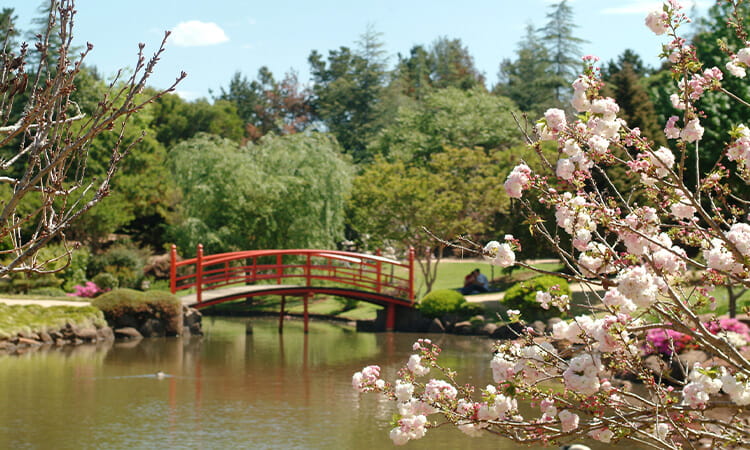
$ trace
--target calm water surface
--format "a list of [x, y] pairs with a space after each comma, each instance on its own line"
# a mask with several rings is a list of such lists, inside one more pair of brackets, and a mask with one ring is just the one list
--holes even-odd
[[[350, 328], [322, 322], [310, 323], [310, 334], [304, 335], [300, 321], [286, 321], [283, 335], [277, 334], [275, 319], [222, 319], [205, 317], [203, 338], [146, 339], [138, 343], [120, 343], [106, 347], [87, 346], [0, 357], [0, 449], [122, 449], [126, 448], [191, 449], [393, 449], [388, 433], [393, 406], [376, 395], [359, 396], [351, 388], [351, 375], [366, 365], [378, 363], [389, 380], [405, 362], [415, 338], [428, 336], [399, 333], [357, 333]], [[444, 347], [443, 361], [460, 370], [465, 380], [483, 387], [492, 380], [489, 364], [491, 342], [485, 338], [438, 335], [430, 337]], [[491, 437], [472, 439], [455, 430], [444, 428], [429, 431], [424, 439], [407, 444], [408, 449], [491, 449], [519, 448], [509, 441]], [[167, 374], [163, 379], [155, 375], [159, 370]]]

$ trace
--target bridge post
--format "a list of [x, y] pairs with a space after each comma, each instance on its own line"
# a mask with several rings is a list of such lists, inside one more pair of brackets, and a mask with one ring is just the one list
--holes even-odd
[[279, 333], [283, 333], [283, 325], [285, 310], [285, 300], [286, 296], [282, 294], [281, 298], [280, 313], [278, 329]]
[[199, 304], [202, 302], [202, 283], [203, 269], [202, 265], [203, 259], [203, 248], [202, 244], [198, 244], [197, 248], [196, 269], [196, 299]]
[[393, 304], [388, 304], [386, 307], [386, 331], [394, 331], [395, 327], [396, 317], [396, 306]]
[[311, 286], [311, 257], [310, 253], [307, 253], [306, 260], [305, 275], [306, 273], [306, 282], [308, 287]]
[[283, 272], [283, 256], [282, 254], [278, 254], [276, 258], [277, 270], [276, 268], [277, 276], [277, 284], [282, 284]]
[[414, 285], [414, 272], [415, 252], [414, 248], [410, 246], [408, 255], [409, 269], [409, 284], [408, 297], [410, 301], [414, 302], [415, 298]]
[[306, 335], [309, 331], [309, 322], [308, 305], [308, 301], [311, 296], [312, 296], [309, 292], [304, 295], [303, 303], [304, 307], [303, 311], [304, 323], [304, 332]]
[[[376, 262], [376, 290], [377, 294], [382, 292], [381, 280], [382, 274], [381, 276], [382, 270], [382, 263], [379, 259]], [[376, 256], [381, 257], [382, 253], [380, 249], [376, 249]]]
[[170, 253], [170, 290], [172, 294], [176, 294], [176, 266], [177, 252], [176, 245], [172, 243]]

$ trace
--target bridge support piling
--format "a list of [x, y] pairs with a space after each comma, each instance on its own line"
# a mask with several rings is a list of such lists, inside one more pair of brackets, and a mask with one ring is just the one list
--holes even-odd
[[282, 294], [281, 298], [280, 313], [279, 319], [278, 330], [279, 333], [283, 333], [283, 324], [285, 312], [285, 302], [286, 296]]
[[396, 319], [396, 306], [392, 304], [386, 305], [386, 331], [394, 331], [395, 327]]
[[308, 305], [308, 301], [311, 296], [312, 298], [312, 293], [306, 293], [303, 300], [304, 308], [303, 316], [304, 318], [304, 332], [306, 335], [309, 331], [309, 322]]

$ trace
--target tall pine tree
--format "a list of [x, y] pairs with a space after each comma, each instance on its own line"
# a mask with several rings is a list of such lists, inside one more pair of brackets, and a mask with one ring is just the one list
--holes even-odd
[[541, 37], [548, 51], [551, 65], [551, 70], [555, 77], [555, 99], [558, 106], [567, 106], [570, 93], [569, 85], [578, 75], [582, 67], [580, 45], [586, 41], [574, 36], [573, 31], [578, 26], [574, 24], [572, 8], [568, 5], [567, 0], [564, 0], [550, 6], [547, 16], [548, 21], [545, 26], [540, 29]]

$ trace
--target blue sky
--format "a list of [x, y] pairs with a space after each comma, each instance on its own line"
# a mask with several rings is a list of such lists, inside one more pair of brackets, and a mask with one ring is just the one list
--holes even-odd
[[[134, 66], [138, 42], [145, 42], [147, 55], [153, 53], [166, 30], [174, 31], [167, 50], [151, 80], [151, 86], [166, 87], [184, 70], [189, 76], [179, 86], [178, 93], [186, 99], [210, 98], [209, 89], [218, 94], [221, 87], [227, 87], [233, 74], [238, 71], [252, 80], [261, 66], [267, 65], [279, 79], [290, 69], [296, 70], [304, 83], [309, 78], [307, 57], [314, 48], [326, 56], [328, 51], [343, 46], [352, 47], [369, 25], [381, 33], [392, 65], [398, 53], [406, 55], [414, 44], [428, 45], [438, 37], [460, 38], [473, 56], [478, 69], [484, 73], [489, 85], [496, 83], [499, 61], [512, 57], [528, 22], [537, 27], [544, 25], [551, 0], [347, 0], [264, 0], [130, 0], [124, 1], [76, 0], [75, 32], [79, 43], [91, 42], [95, 48], [86, 61], [98, 67], [103, 75], [112, 76], [118, 68]], [[653, 0], [569, 0], [578, 24], [576, 35], [588, 41], [582, 48], [584, 54], [594, 54], [606, 61], [614, 58], [628, 48], [634, 49], [650, 65], [657, 65], [662, 38], [653, 35], [643, 26], [645, 15], [661, 3]], [[18, 17], [18, 27], [25, 30], [30, 28], [42, 0], [10, 0], [1, 6], [14, 8]], [[694, 5], [697, 13], [703, 13], [712, 2], [708, 0], [694, 0], [683, 4]]]

